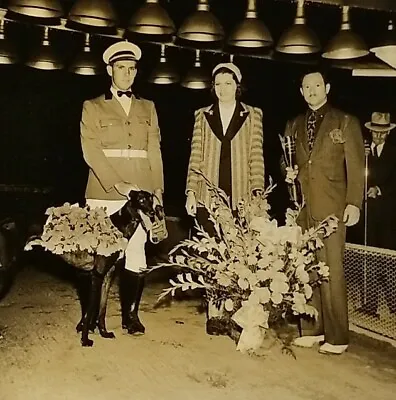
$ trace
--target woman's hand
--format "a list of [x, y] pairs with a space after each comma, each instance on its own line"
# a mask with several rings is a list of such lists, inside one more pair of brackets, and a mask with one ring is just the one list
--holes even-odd
[[190, 191], [187, 194], [187, 198], [185, 206], [186, 211], [188, 215], [194, 217], [196, 216], [197, 208], [197, 204], [194, 192]]

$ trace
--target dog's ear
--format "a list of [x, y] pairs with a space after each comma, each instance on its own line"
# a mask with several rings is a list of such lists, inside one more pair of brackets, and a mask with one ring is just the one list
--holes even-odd
[[131, 190], [128, 195], [128, 197], [131, 201], [132, 200], [136, 199], [139, 192], [140, 191], [132, 190]]

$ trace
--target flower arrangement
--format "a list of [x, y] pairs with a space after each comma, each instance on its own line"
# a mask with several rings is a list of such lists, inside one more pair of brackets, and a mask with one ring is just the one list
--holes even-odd
[[240, 202], [236, 214], [232, 211], [226, 194], [220, 189], [214, 186], [204, 178], [211, 194], [211, 205], [206, 207], [215, 230], [215, 235], [211, 236], [196, 222], [197, 235], [178, 244], [170, 253], [169, 262], [160, 264], [152, 268], [175, 267], [181, 271], [176, 278], [169, 281], [171, 286], [163, 290], [158, 300], [168, 295], [174, 295], [176, 290], [203, 289], [208, 303], [208, 313], [210, 318], [210, 307], [215, 305], [215, 310], [222, 311], [222, 316], [238, 326], [240, 333], [236, 339], [237, 349], [243, 352], [258, 352], [263, 343], [267, 331], [291, 315], [307, 314], [313, 318], [317, 318], [317, 310], [308, 302], [312, 295], [314, 287], [328, 278], [328, 267], [322, 262], [318, 262], [315, 255], [316, 251], [323, 246], [322, 239], [337, 229], [338, 221], [335, 216], [330, 216], [315, 227], [303, 232], [297, 221], [301, 207], [295, 210], [287, 209], [285, 226], [278, 226], [277, 221], [271, 218], [269, 214], [270, 207], [266, 199], [274, 186], [246, 201]]
[[30, 250], [34, 245], [38, 245], [51, 252], [60, 255], [67, 261], [77, 267], [84, 268], [92, 264], [93, 256], [98, 255], [109, 256], [114, 253], [124, 251], [127, 245], [127, 241], [119, 230], [113, 225], [104, 208], [97, 208], [91, 209], [88, 205], [82, 208], [77, 205], [71, 205], [67, 203], [60, 207], [52, 207], [46, 210], [48, 217], [44, 226], [43, 232], [40, 238], [32, 240], [24, 250]]

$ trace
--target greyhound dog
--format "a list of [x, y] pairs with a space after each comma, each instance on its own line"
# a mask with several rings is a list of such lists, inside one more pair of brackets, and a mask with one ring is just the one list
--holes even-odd
[[[106, 312], [108, 296], [116, 268], [125, 260], [119, 260], [119, 252], [109, 256], [95, 255], [92, 260], [93, 264], [93, 268], [88, 271], [81, 271], [79, 274], [79, 291], [81, 306], [82, 316], [80, 321], [76, 327], [77, 332], [81, 332], [81, 342], [82, 346], [92, 346], [93, 342], [89, 337], [89, 330], [93, 331], [97, 326], [101, 336], [105, 338], [115, 338], [114, 333], [106, 330]], [[112, 223], [123, 235], [128, 241], [133, 235], [141, 222], [144, 227], [141, 212], [149, 218], [151, 223], [155, 223], [155, 217], [162, 217], [163, 213], [162, 206], [157, 205], [154, 210], [153, 197], [151, 193], [144, 191], [131, 191], [127, 203], [117, 212], [110, 216]]]
[[[105, 338], [115, 338], [114, 333], [106, 330], [106, 314], [107, 302], [110, 289], [116, 270], [124, 261], [124, 257], [121, 258], [120, 251], [107, 256], [96, 254], [88, 254], [79, 255], [75, 257], [61, 256], [67, 263], [75, 268], [77, 272], [77, 288], [81, 306], [81, 319], [76, 327], [77, 332], [81, 334], [81, 345], [91, 347], [94, 341], [89, 338], [89, 331], [93, 332], [97, 327], [101, 336]], [[113, 224], [123, 235], [128, 240], [131, 238], [140, 224], [146, 229], [144, 223], [142, 216], [143, 214], [147, 216], [151, 223], [164, 218], [163, 208], [158, 204], [154, 209], [154, 195], [146, 191], [137, 191], [130, 191], [128, 200], [120, 210], [110, 216], [110, 219]]]

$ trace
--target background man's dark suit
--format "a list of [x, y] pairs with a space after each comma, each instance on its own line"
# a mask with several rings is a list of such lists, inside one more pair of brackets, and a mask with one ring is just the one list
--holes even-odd
[[368, 188], [377, 186], [380, 190], [380, 195], [375, 198], [368, 198], [368, 221], [367, 244], [371, 246], [396, 250], [396, 209], [395, 205], [396, 195], [396, 145], [387, 139], [379, 157], [371, 152], [368, 158]]
[[[380, 191], [380, 195], [375, 198], [368, 197], [367, 204], [367, 245], [375, 247], [396, 250], [396, 209], [395, 205], [396, 195], [396, 144], [391, 141], [389, 137], [384, 144], [382, 151], [379, 157], [371, 150], [368, 159], [368, 188], [378, 187]], [[374, 316], [377, 315], [379, 295], [381, 283], [383, 283], [385, 298], [391, 312], [396, 312], [396, 266], [389, 265], [389, 258], [381, 260], [381, 255], [378, 255], [378, 263], [367, 265], [367, 275], [365, 281], [366, 283], [364, 289], [365, 293], [362, 311]], [[360, 232], [364, 232], [363, 218], [359, 224]]]

